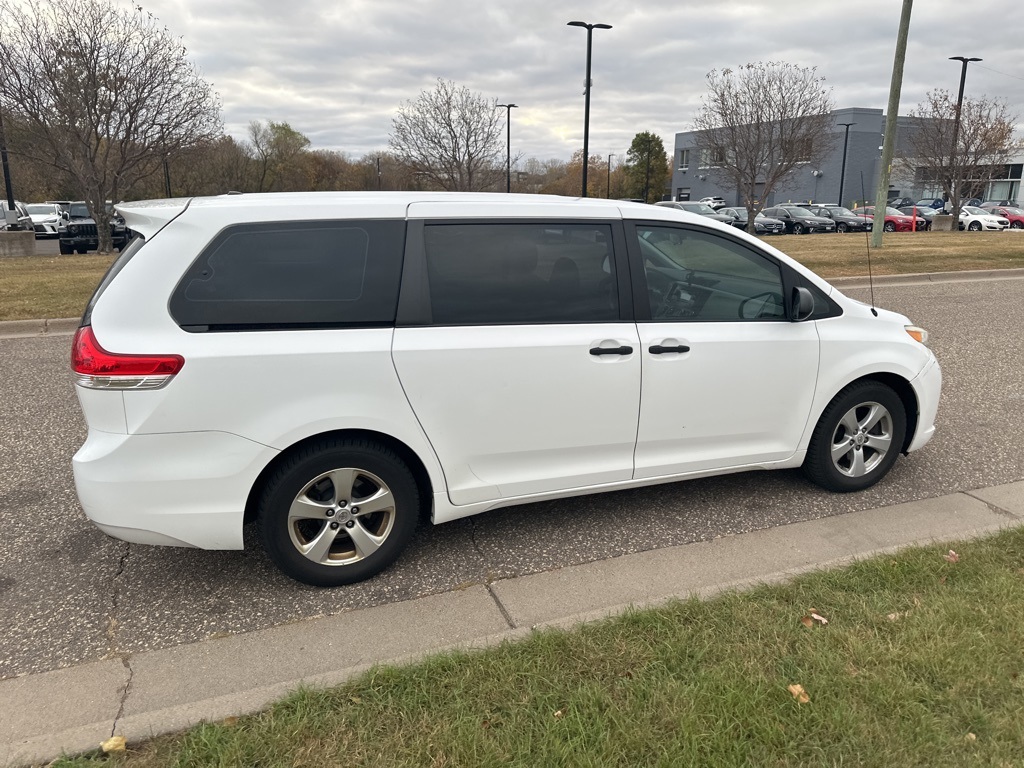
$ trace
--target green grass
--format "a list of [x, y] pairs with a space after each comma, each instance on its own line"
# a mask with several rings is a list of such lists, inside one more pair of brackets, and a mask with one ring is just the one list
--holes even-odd
[[[1022, 766], [1024, 756], [1024, 528], [985, 539], [956, 545], [959, 563], [945, 560], [946, 547], [932, 546], [861, 562], [844, 569], [805, 575], [790, 583], [642, 611], [572, 630], [540, 630], [525, 640], [481, 651], [443, 654], [410, 666], [377, 668], [335, 690], [302, 690], [261, 714], [195, 728], [186, 733], [134, 746], [110, 763], [128, 766], [829, 766]], [[828, 625], [803, 626], [800, 619], [814, 610], [829, 620]], [[811, 700], [800, 704], [786, 688], [801, 684]], [[59, 766], [87, 766], [105, 758], [58, 761]]]
[[[86, 255], [0, 259], [0, 320], [72, 317], [79, 315], [115, 255]], [[877, 275], [981, 269], [1024, 268], [1024, 234], [1006, 232], [956, 233], [925, 232], [921, 233], [889, 233], [884, 236], [883, 247], [872, 251], [872, 271]], [[771, 236], [765, 240], [827, 278], [868, 274], [866, 238], [862, 235], [842, 235]]]

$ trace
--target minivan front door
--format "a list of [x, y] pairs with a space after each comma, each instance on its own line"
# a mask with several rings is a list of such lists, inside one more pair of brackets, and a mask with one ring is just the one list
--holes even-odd
[[808, 419], [817, 377], [819, 341], [814, 322], [789, 323], [784, 304], [784, 290], [780, 264], [736, 239], [701, 229], [656, 225], [636, 225], [634, 241], [643, 263], [651, 319], [638, 322], [642, 351], [642, 401], [635, 465], [636, 479], [740, 467], [784, 460], [794, 455]]
[[444, 469], [450, 500], [457, 505], [596, 485], [631, 479], [640, 399], [640, 345], [635, 324], [621, 319], [616, 258], [625, 248], [618, 222], [566, 220], [505, 221], [461, 218], [410, 223], [403, 291], [392, 355], [405, 392]]

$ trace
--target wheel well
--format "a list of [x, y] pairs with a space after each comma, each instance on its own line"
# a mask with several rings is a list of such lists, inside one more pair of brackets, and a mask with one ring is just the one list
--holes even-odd
[[891, 373], [876, 373], [864, 377], [858, 381], [872, 380], [886, 385], [896, 392], [903, 404], [907, 421], [905, 437], [901, 452], [905, 453], [915, 436], [919, 417], [919, 407], [916, 395], [909, 381], [899, 375]]
[[346, 438], [363, 439], [375, 442], [394, 451], [408, 466], [414, 477], [424, 502], [423, 509], [427, 514], [432, 507], [432, 485], [426, 468], [416, 453], [404, 443], [389, 435], [369, 430], [340, 430], [310, 436], [284, 449], [263, 469], [250, 490], [246, 503], [243, 522], [249, 523], [254, 521], [260, 498], [267, 480], [280, 463], [284, 461], [295, 452], [326, 438]]

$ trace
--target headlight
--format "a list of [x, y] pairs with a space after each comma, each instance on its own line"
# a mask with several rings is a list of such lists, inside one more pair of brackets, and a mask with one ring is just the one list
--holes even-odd
[[77, 233], [78, 229], [76, 225], [69, 225], [67, 228], [68, 233], [72, 235], [78, 234]]
[[905, 328], [906, 332], [915, 340], [922, 344], [926, 344], [928, 339], [928, 332], [924, 329], [917, 326], [907, 325]]

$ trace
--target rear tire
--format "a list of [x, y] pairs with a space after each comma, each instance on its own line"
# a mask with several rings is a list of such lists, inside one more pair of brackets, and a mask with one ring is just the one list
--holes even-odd
[[414, 535], [420, 514], [421, 498], [414, 476], [399, 456], [389, 449], [369, 440], [328, 439], [300, 450], [283, 462], [268, 479], [258, 506], [257, 525], [262, 543], [271, 560], [289, 577], [311, 586], [330, 587], [359, 582], [380, 572], [395, 561]]
[[849, 492], [863, 490], [877, 483], [888, 473], [902, 449], [906, 431], [906, 418], [904, 406], [898, 395], [889, 387], [876, 381], [860, 381], [852, 384], [840, 391], [824, 410], [812, 435], [802, 469], [807, 478], [824, 489], [839, 492]]
[[1023, 223], [1019, 221], [1013, 221], [1010, 225], [1011, 230], [1012, 229], [1024, 229], [1024, 223]]

